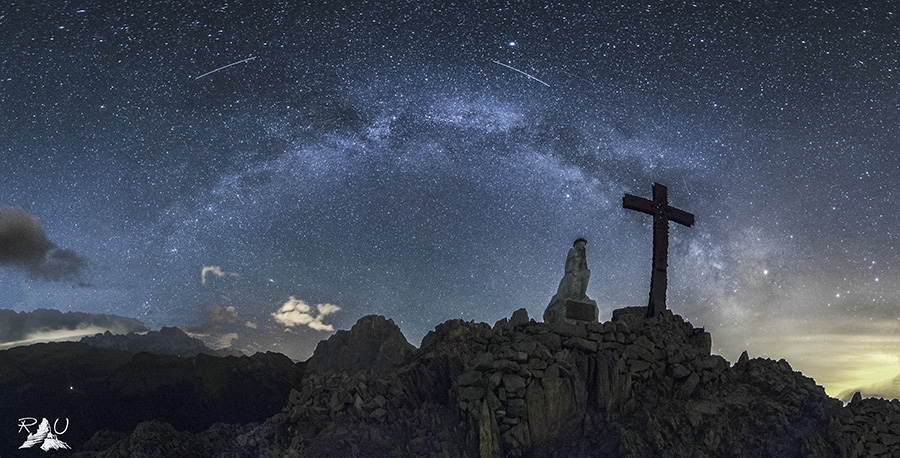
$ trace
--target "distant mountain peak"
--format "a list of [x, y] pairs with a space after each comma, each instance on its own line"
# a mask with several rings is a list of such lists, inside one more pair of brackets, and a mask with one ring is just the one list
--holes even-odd
[[240, 351], [229, 349], [212, 350], [199, 339], [190, 336], [178, 327], [164, 327], [157, 331], [151, 331], [144, 333], [113, 334], [108, 332], [82, 338], [81, 342], [95, 347], [128, 351], [134, 353], [144, 352], [183, 357], [188, 357], [203, 354], [215, 356], [241, 356]]

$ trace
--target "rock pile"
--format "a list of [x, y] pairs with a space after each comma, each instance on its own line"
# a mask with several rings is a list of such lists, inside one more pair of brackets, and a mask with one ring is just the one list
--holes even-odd
[[900, 401], [895, 399], [888, 402], [878, 399], [862, 399], [857, 392], [851, 402], [834, 417], [830, 427], [831, 438], [836, 440], [841, 457], [861, 458], [866, 457], [880, 458], [895, 457], [900, 455]]
[[[668, 389], [683, 398], [689, 397], [700, 383], [715, 380], [714, 369], [729, 367], [724, 359], [709, 355], [710, 336], [669, 313], [652, 320], [643, 320], [643, 308], [619, 310], [611, 322], [580, 325], [557, 322], [550, 326], [533, 322], [519, 327], [513, 332], [495, 332], [491, 337], [487, 348], [470, 360], [467, 371], [457, 379], [459, 407], [478, 428], [480, 456], [551, 456], [556, 453], [572, 456], [605, 448], [615, 451], [610, 442], [592, 444], [590, 439], [630, 408], [626, 403], [652, 379], [669, 380]], [[605, 431], [613, 438], [619, 431]]]
[[500, 322], [493, 328], [481, 323], [452, 320], [438, 326], [402, 364], [380, 374], [371, 370], [310, 372], [290, 394], [287, 407], [261, 424], [244, 429], [217, 457], [354, 457], [376, 456], [405, 457], [617, 457], [640, 456], [693, 457], [894, 457], [900, 444], [900, 402], [856, 398], [847, 406], [829, 397], [813, 380], [795, 372], [785, 360], [750, 359], [745, 352], [734, 366], [720, 356], [710, 355], [711, 336], [668, 311], [648, 320], [642, 307], [617, 310], [609, 323], [572, 324], [562, 321], [548, 325], [524, 319]]

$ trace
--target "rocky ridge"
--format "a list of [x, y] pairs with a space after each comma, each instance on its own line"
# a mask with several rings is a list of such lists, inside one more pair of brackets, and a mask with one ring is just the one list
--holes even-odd
[[114, 334], [109, 331], [91, 336], [85, 336], [79, 341], [94, 347], [126, 351], [133, 353], [145, 352], [164, 355], [170, 355], [182, 357], [189, 357], [204, 354], [214, 356], [243, 356], [242, 352], [232, 349], [210, 349], [199, 339], [191, 337], [179, 328], [175, 327], [164, 327], [157, 331], [151, 331], [142, 333]]
[[[148, 420], [165, 421], [174, 429], [192, 432], [202, 432], [218, 422], [246, 424], [265, 420], [282, 409], [292, 388], [302, 380], [304, 370], [284, 355], [277, 353], [258, 353], [252, 356], [218, 357], [201, 354], [191, 357], [179, 357], [92, 347], [81, 342], [56, 342], [17, 347], [0, 352], [0, 411], [14, 420], [24, 417], [45, 417], [51, 420], [69, 418], [72, 425], [59, 439], [66, 442], [75, 451], [84, 451], [92, 436], [116, 439], [93, 443], [92, 450], [104, 450], [134, 430], [136, 425]], [[17, 428], [0, 428], [0, 456], [22, 454], [15, 449], [25, 438]], [[140, 428], [131, 434], [143, 434]]]
[[[500, 457], [615, 457], [638, 456], [698, 457], [890, 457], [900, 442], [900, 402], [857, 398], [847, 405], [831, 398], [813, 380], [793, 370], [785, 360], [751, 359], [744, 353], [734, 365], [710, 352], [711, 336], [668, 311], [646, 320], [644, 307], [616, 310], [610, 322], [573, 325], [563, 322], [550, 325], [517, 319], [515, 325], [494, 326], [459, 320], [446, 321], [425, 337], [420, 348], [389, 372], [310, 371], [290, 393], [287, 407], [264, 422], [238, 431], [232, 442], [214, 454], [223, 457], [391, 456]], [[141, 444], [136, 432], [121, 441]]]

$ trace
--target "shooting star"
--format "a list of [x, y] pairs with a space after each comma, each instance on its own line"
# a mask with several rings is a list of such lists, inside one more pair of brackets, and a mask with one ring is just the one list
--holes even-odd
[[503, 63], [496, 60], [492, 60], [493, 63], [500, 65], [507, 68], [515, 71], [548, 87], [550, 87], [550, 85], [534, 76], [527, 73], [511, 66]]
[[224, 66], [220, 67], [208, 72], [198, 76], [194, 78], [196, 80], [217, 72], [232, 66], [246, 62], [256, 59], [257, 56], [253, 56], [248, 58], [234, 62]]

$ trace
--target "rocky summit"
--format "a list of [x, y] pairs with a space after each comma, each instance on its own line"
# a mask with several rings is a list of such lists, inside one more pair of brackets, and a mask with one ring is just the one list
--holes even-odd
[[307, 362], [307, 368], [312, 371], [348, 371], [371, 370], [377, 373], [387, 372], [415, 350], [414, 346], [408, 343], [401, 331], [392, 320], [376, 315], [363, 316], [349, 331], [338, 331], [328, 339], [319, 342], [313, 355]]
[[453, 320], [441, 324], [424, 338], [421, 346], [387, 371], [309, 370], [290, 393], [285, 408], [262, 423], [230, 427], [216, 425], [208, 431], [189, 435], [158, 423], [147, 423], [101, 452], [79, 452], [77, 456], [362, 457], [761, 457], [892, 457], [900, 451], [900, 401], [856, 398], [847, 405], [826, 395], [822, 387], [796, 371], [784, 360], [752, 359], [745, 354], [734, 364], [710, 353], [711, 335], [666, 310], [654, 318], [645, 318], [645, 307], [616, 310], [610, 322], [573, 324], [562, 321], [551, 325], [520, 319], [492, 328], [486, 324]]

